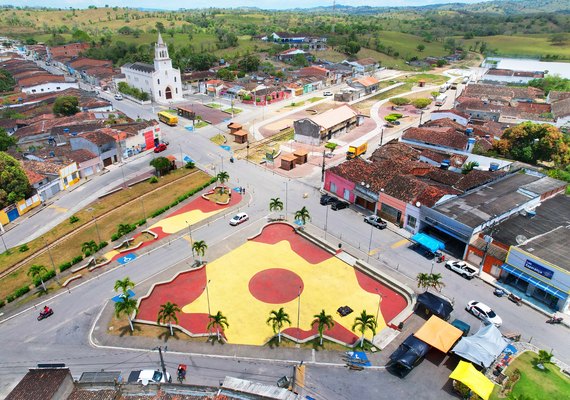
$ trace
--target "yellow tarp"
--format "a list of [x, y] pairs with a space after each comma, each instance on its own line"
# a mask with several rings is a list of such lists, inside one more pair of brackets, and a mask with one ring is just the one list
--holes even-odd
[[459, 329], [446, 322], [440, 318], [434, 315], [432, 315], [428, 321], [414, 334], [415, 337], [445, 353], [447, 353], [460, 337], [462, 336], [463, 332]]
[[471, 363], [460, 361], [456, 368], [449, 377], [464, 384], [484, 400], [488, 400], [494, 388], [494, 384], [473, 366]]

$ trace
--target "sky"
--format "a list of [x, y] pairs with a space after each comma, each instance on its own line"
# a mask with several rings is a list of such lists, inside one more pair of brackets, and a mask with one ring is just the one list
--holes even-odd
[[[137, 8], [171, 9], [188, 8], [199, 8], [218, 7], [222, 8], [246, 6], [247, 7], [256, 7], [264, 9], [274, 9], [307, 8], [318, 6], [325, 6], [333, 4], [333, 0], [290, 0], [286, 1], [280, 0], [171, 0], [167, 1], [151, 0], [0, 0], [0, 5], [29, 6], [44, 6], [58, 8], [85, 8], [91, 5], [102, 7], [106, 5], [113, 6], [123, 6]], [[368, 5], [371, 6], [415, 6], [433, 4], [439, 4], [456, 2], [467, 3], [476, 3], [484, 0], [399, 0], [395, 1], [391, 0], [337, 0], [337, 4], [356, 6]]]

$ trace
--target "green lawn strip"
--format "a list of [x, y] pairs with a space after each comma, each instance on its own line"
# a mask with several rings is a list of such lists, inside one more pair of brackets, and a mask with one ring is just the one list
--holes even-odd
[[415, 74], [401, 80], [408, 83], [417, 83], [421, 80], [424, 80], [428, 84], [439, 85], [444, 83], [449, 79], [442, 75], [422, 73], [423, 74]]
[[[568, 393], [570, 393], [570, 378], [561, 373], [558, 367], [552, 364], [545, 364], [545, 370], [543, 371], [533, 366], [532, 362], [537, 356], [535, 352], [527, 351], [516, 358], [509, 366], [506, 371], [506, 375], [510, 376], [516, 368], [521, 372], [521, 377], [514, 385], [512, 391], [513, 398], [538, 399], [559, 399], [568, 398]], [[496, 400], [500, 399], [499, 394], [500, 389], [495, 387], [491, 399]]]
[[307, 100], [307, 101], [311, 103], [317, 102], [324, 99], [324, 97], [313, 97]]
[[205, 106], [216, 109], [220, 109], [224, 106], [218, 103], [208, 103], [210, 104], [205, 104]]
[[234, 108], [226, 108], [228, 109], [224, 109], [223, 111], [229, 114], [238, 114], [244, 111], [242, 109]]
[[226, 139], [224, 135], [222, 134], [217, 134], [209, 139], [211, 141], [217, 145], [221, 145], [225, 143], [226, 143]]
[[[200, 171], [191, 175], [192, 170], [180, 169], [160, 179], [157, 184], [143, 183], [134, 186], [129, 190], [117, 192], [90, 205], [76, 214], [81, 220], [73, 225], [67, 220], [61, 223], [49, 232], [28, 243], [30, 249], [40, 249], [46, 242], [50, 243], [81, 226], [76, 224], [91, 221], [91, 215], [101, 215], [105, 211], [113, 210], [98, 219], [97, 225], [92, 224], [73, 233], [56, 244], [50, 245], [50, 253], [46, 252], [29, 258], [22, 266], [0, 280], [0, 299], [4, 299], [20, 287], [31, 283], [31, 279], [27, 275], [30, 266], [35, 264], [43, 265], [49, 270], [53, 270], [54, 265], [59, 272], [59, 266], [64, 263], [81, 254], [82, 243], [92, 240], [98, 242], [98, 237], [109, 242], [112, 234], [116, 232], [118, 223], [134, 223], [147, 217], [153, 212], [170, 204], [180, 196], [186, 193], [192, 188], [202, 185], [210, 179], [209, 175]], [[185, 177], [173, 183], [164, 191], [160, 190], [144, 195], [148, 191], [159, 187], [162, 182], [172, 182], [175, 177]], [[24, 257], [17, 259], [2, 258], [2, 268], [6, 269], [20, 261]], [[130, 200], [143, 198], [142, 202], [136, 201], [124, 207], [120, 206]], [[23, 254], [30, 255], [29, 251]], [[6, 261], [12, 261], [9, 265]]]
[[206, 122], [202, 121], [197, 121], [196, 123], [195, 121], [194, 128], [197, 129], [210, 125]]

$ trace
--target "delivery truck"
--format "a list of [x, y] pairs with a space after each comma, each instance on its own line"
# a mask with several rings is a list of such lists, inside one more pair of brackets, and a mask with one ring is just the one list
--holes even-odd
[[347, 160], [349, 160], [362, 155], [366, 153], [368, 144], [366, 140], [360, 140], [350, 144], [346, 156]]

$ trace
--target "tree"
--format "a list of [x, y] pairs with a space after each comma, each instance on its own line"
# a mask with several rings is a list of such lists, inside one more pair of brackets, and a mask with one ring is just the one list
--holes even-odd
[[246, 55], [245, 57], [238, 62], [238, 68], [243, 71], [246, 72], [254, 72], [258, 69], [261, 62], [261, 61], [258, 56], [252, 55]]
[[416, 48], [419, 52], [423, 52], [425, 49], [425, 45], [421, 44], [418, 44]]
[[82, 252], [87, 255], [87, 253], [93, 254], [93, 253], [97, 252], [99, 248], [95, 241], [93, 240], [92, 240], [88, 242], [84, 242], [82, 245]]
[[209, 330], [213, 328], [216, 328], [217, 338], [218, 341], [220, 341], [220, 329], [224, 329], [228, 327], [229, 327], [229, 325], [227, 321], [227, 318], [220, 312], [222, 311], [218, 311], [215, 315], [210, 315], [207, 317], [211, 320], [207, 326], [208, 331]]
[[545, 350], [539, 350], [538, 352], [538, 356], [536, 359], [537, 364], [544, 364], [551, 363], [551, 360], [553, 356], [553, 354]]
[[56, 99], [54, 103], [53, 110], [53, 114], [60, 116], [71, 116], [76, 114], [80, 111], [78, 98], [74, 96], [61, 96]]
[[47, 270], [45, 266], [41, 265], [32, 265], [29, 269], [27, 273], [27, 275], [33, 279], [34, 280], [38, 278], [40, 279], [42, 286], [44, 292], [47, 291], [45, 284], [43, 280], [44, 276], [47, 272]]
[[9, 92], [13, 90], [16, 84], [15, 80], [10, 72], [6, 70], [0, 69], [0, 92]]
[[316, 319], [312, 322], [312, 326], [317, 325], [320, 341], [320, 345], [323, 346], [323, 333], [325, 325], [329, 331], [334, 325], [334, 321], [332, 316], [325, 313], [324, 308], [320, 313], [313, 316]]
[[462, 170], [462, 174], [466, 175], [480, 165], [479, 164], [477, 161], [472, 161], [463, 165]]
[[17, 138], [13, 136], [9, 136], [5, 130], [6, 129], [0, 128], [0, 151], [5, 151], [9, 148], [17, 143]]
[[412, 105], [418, 109], [422, 109], [426, 107], [430, 104], [431, 104], [432, 100], [428, 98], [420, 98], [412, 100]]
[[163, 23], [161, 22], [156, 22], [155, 26], [158, 32], [163, 33], [165, 32], [165, 27]]
[[565, 33], [557, 33], [552, 35], [549, 38], [549, 40], [552, 44], [553, 45], [557, 46], [565, 44], [568, 39]]
[[234, 81], [235, 79], [235, 73], [228, 68], [221, 68], [221, 69], [217, 71], [216, 76], [220, 79], [227, 81]]
[[291, 61], [294, 66], [303, 67], [305, 67], [309, 65], [309, 63], [306, 58], [305, 55], [301, 54], [296, 54]]
[[446, 285], [443, 283], [443, 278], [441, 273], [434, 273], [430, 274], [429, 282], [430, 286], [437, 290], [439, 292], [441, 292], [442, 288]]
[[311, 220], [311, 218], [308, 210], [304, 205], [300, 210], [296, 211], [295, 215], [294, 216], [295, 220], [301, 221], [303, 225], [305, 225], [307, 221]]
[[170, 160], [169, 160], [165, 157], [157, 157], [150, 162], [150, 165], [154, 167], [158, 175], [163, 175], [167, 174], [170, 170], [172, 166]]
[[281, 343], [281, 330], [284, 324], [287, 323], [291, 326], [291, 322], [289, 318], [289, 314], [285, 312], [282, 306], [278, 311], [272, 310], [269, 317], [266, 322], [267, 324], [272, 326], [273, 332], [278, 334], [278, 342]]
[[225, 171], [220, 171], [216, 176], [217, 179], [220, 183], [222, 185], [229, 180], [229, 174]]
[[278, 198], [273, 198], [270, 200], [269, 209], [271, 211], [282, 211], [284, 207], [284, 205], [282, 201], [277, 197]]
[[429, 290], [430, 284], [430, 280], [431, 278], [429, 273], [418, 273], [416, 279], [418, 287], [424, 289]]
[[406, 98], [397, 97], [395, 98], [391, 98], [389, 101], [393, 104], [397, 106], [401, 106], [406, 105], [411, 103], [410, 99]]
[[135, 287], [135, 284], [128, 276], [121, 280], [116, 280], [114, 287], [115, 292], [119, 292], [120, 290], [120, 294], [124, 297], [128, 297], [128, 290]]
[[361, 47], [359, 43], [355, 41], [350, 41], [345, 45], [344, 49], [345, 53], [352, 56], [357, 54], [360, 51]]
[[365, 334], [367, 330], [371, 330], [374, 336], [376, 334], [377, 322], [373, 315], [367, 314], [366, 310], [363, 310], [360, 315], [355, 318], [355, 321], [351, 329], [353, 332], [356, 328], [361, 333], [360, 344], [363, 348], [364, 338]]
[[17, 160], [6, 153], [0, 151], [0, 209], [2, 209], [9, 205], [26, 198], [32, 193], [29, 181], [21, 165]]
[[138, 310], [137, 301], [133, 298], [124, 297], [117, 302], [116, 302], [114, 307], [115, 309], [115, 315], [118, 319], [123, 314], [127, 315], [128, 320], [131, 331], [134, 331], [134, 329], [131, 318], [131, 315]]
[[202, 258], [205, 254], [206, 249], [208, 248], [207, 244], [202, 240], [198, 240], [200, 241], [196, 241], [192, 244], [192, 248], [196, 253], [199, 257], [200, 264], [202, 264]]
[[176, 303], [167, 302], [162, 305], [158, 313], [157, 322], [159, 324], [167, 323], [169, 327], [171, 336], [173, 335], [173, 331], [172, 324], [173, 320], [177, 325], [178, 323], [177, 313], [182, 311], [181, 310]]

